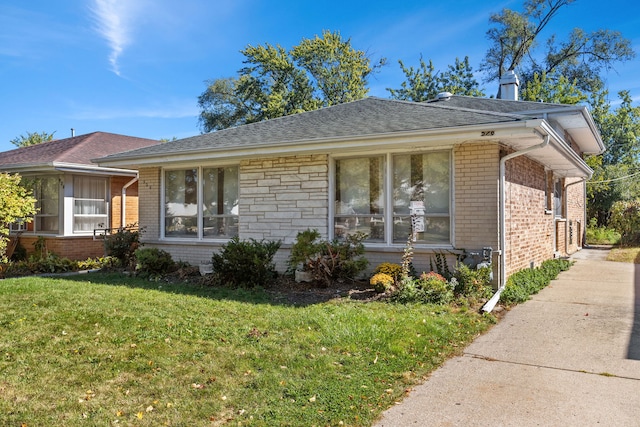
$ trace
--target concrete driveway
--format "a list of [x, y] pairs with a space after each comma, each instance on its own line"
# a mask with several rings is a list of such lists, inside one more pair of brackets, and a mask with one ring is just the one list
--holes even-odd
[[376, 427], [409, 426], [640, 426], [640, 271], [635, 265], [605, 261], [608, 251], [600, 249], [585, 249], [572, 256], [576, 263], [531, 300], [514, 308], [486, 334], [476, 339], [461, 356], [448, 361], [423, 384], [416, 387], [401, 403], [385, 412]]

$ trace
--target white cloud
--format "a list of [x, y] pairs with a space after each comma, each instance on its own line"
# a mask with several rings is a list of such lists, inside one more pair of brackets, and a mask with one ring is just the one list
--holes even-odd
[[125, 47], [132, 42], [131, 37], [132, 22], [135, 18], [139, 9], [140, 3], [133, 0], [94, 0], [90, 8], [92, 14], [96, 22], [96, 30], [100, 36], [104, 38], [108, 43], [111, 50], [109, 57], [109, 61], [112, 70], [116, 75], [120, 76], [119, 58], [124, 51]]

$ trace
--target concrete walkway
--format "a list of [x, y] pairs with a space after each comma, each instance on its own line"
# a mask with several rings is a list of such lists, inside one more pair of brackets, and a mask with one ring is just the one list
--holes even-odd
[[577, 263], [529, 301], [514, 308], [486, 334], [476, 339], [461, 356], [448, 361], [423, 384], [417, 387], [399, 404], [384, 413], [376, 427], [403, 426], [640, 426], [640, 268], [630, 264], [605, 261], [608, 250], [585, 249], [572, 256]]

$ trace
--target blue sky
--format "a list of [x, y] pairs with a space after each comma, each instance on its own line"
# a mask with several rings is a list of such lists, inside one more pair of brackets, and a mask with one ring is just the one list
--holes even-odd
[[[16, 148], [8, 141], [28, 132], [55, 132], [55, 138], [67, 138], [73, 127], [77, 135], [98, 131], [110, 132], [155, 139], [199, 135], [197, 97], [204, 91], [206, 79], [236, 76], [244, 57], [238, 52], [249, 44], [278, 44], [288, 48], [325, 30], [340, 31], [344, 38], [350, 38], [354, 47], [368, 52], [372, 58], [387, 57], [388, 64], [370, 80], [370, 96], [388, 97], [387, 87], [399, 88], [404, 78], [397, 61], [402, 59], [406, 65], [417, 65], [421, 54], [440, 70], [467, 54], [474, 68], [478, 67], [488, 47], [485, 35], [490, 14], [505, 8], [521, 10], [522, 1], [430, 0], [361, 1], [247, 0], [3, 0], [0, 6], [0, 151]], [[562, 10], [545, 33], [565, 37], [574, 26], [588, 31], [607, 29], [620, 31], [640, 54], [640, 3], [627, 0], [579, 0]], [[611, 94], [627, 88], [635, 99], [640, 100], [640, 57], [619, 66], [606, 76]], [[493, 85], [484, 87], [488, 95], [495, 92]]]

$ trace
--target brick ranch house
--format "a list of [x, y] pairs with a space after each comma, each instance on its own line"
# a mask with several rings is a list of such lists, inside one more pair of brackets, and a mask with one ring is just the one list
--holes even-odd
[[210, 260], [211, 254], [232, 237], [277, 240], [284, 242], [276, 260], [282, 270], [297, 233], [313, 227], [327, 240], [357, 231], [367, 232], [366, 251], [372, 267], [383, 261], [400, 262], [409, 234], [414, 234], [415, 268], [429, 270], [429, 260], [435, 252], [451, 254], [474, 253], [490, 248], [496, 283], [500, 288], [511, 273], [554, 257], [567, 255], [581, 249], [585, 224], [585, 182], [592, 174], [582, 155], [602, 153], [604, 146], [586, 107], [518, 101], [515, 88], [504, 85], [502, 95], [511, 93], [513, 100], [476, 98], [442, 94], [435, 100], [420, 103], [372, 98], [214, 132], [97, 159], [102, 166], [136, 168], [140, 175], [140, 225], [146, 227], [145, 246], [165, 249], [176, 259], [197, 263]]
[[137, 171], [131, 169], [103, 167], [91, 162], [93, 158], [154, 145], [159, 141], [102, 132], [95, 132], [83, 135], [41, 143], [0, 153], [0, 172], [19, 173], [26, 185], [32, 186], [38, 209], [33, 222], [26, 224], [11, 224], [12, 239], [18, 238], [22, 246], [31, 254], [34, 250], [34, 243], [40, 235], [45, 238], [47, 250], [68, 259], [79, 260], [105, 255], [103, 241], [94, 239], [94, 229], [116, 228], [138, 222], [138, 194]]

